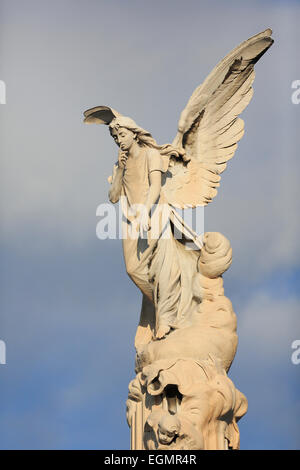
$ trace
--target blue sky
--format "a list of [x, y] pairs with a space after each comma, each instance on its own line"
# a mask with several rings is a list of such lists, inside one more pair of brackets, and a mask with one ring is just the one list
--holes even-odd
[[233, 159], [223, 175], [218, 196], [205, 210], [206, 231], [220, 231], [232, 242], [234, 263], [224, 277], [225, 293], [232, 301], [238, 320], [239, 348], [229, 376], [249, 400], [249, 412], [240, 422], [241, 449], [288, 449], [300, 447], [299, 365], [292, 365], [292, 341], [300, 338], [299, 286], [300, 272], [298, 186], [299, 164], [298, 137], [300, 106], [291, 103], [291, 83], [300, 78], [298, 44], [299, 2], [261, 1], [244, 2], [198, 1], [72, 1], [2, 0], [0, 8], [0, 77], [7, 85], [7, 105], [0, 105], [1, 198], [0, 338], [7, 344], [7, 365], [0, 365], [1, 396], [0, 409], [0, 447], [6, 449], [128, 449], [129, 433], [125, 418], [125, 405], [128, 384], [134, 374], [134, 336], [140, 309], [140, 294], [126, 276], [120, 240], [98, 240], [95, 234], [97, 205], [107, 201], [107, 177], [116, 158], [116, 148], [105, 127], [82, 125], [82, 112], [92, 106], [106, 104], [133, 118], [152, 133], [159, 143], [172, 142], [180, 113], [192, 92], [225, 54], [243, 40], [268, 27], [273, 27], [275, 44], [257, 65], [253, 100], [243, 115], [246, 132]]

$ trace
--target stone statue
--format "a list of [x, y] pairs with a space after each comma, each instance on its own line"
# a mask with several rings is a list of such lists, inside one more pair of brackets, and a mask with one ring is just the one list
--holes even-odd
[[127, 404], [127, 418], [131, 431], [131, 449], [239, 449], [239, 434], [237, 422], [247, 411], [247, 400], [226, 375], [235, 356], [237, 346], [236, 317], [230, 301], [224, 294], [222, 275], [231, 266], [232, 252], [229, 241], [219, 233], [196, 234], [185, 222], [176, 209], [193, 208], [206, 205], [216, 196], [222, 173], [233, 156], [244, 131], [244, 121], [238, 117], [251, 100], [253, 93], [254, 65], [273, 43], [272, 30], [268, 29], [244, 42], [227, 55], [213, 70], [206, 79], [193, 93], [180, 117], [177, 134], [172, 144], [159, 145], [148, 131], [140, 127], [131, 119], [106, 106], [99, 106], [85, 111], [85, 122], [106, 124], [119, 149], [118, 161], [109, 180], [111, 184], [109, 198], [112, 203], [121, 202], [123, 217], [123, 249], [127, 273], [143, 294], [140, 321], [135, 338], [136, 356], [136, 378], [130, 383]]

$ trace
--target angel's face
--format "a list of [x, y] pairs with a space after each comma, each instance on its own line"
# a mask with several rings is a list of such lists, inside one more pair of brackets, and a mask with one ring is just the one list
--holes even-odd
[[170, 444], [173, 440], [176, 434], [176, 432], [172, 430], [165, 429], [164, 427], [159, 427], [158, 432], [158, 437], [161, 444], [166, 445]]
[[112, 135], [115, 141], [122, 151], [129, 151], [133, 144], [135, 140], [135, 133], [128, 129], [123, 127], [121, 127], [117, 130], [112, 130]]
[[161, 444], [167, 445], [171, 443], [174, 439], [178, 433], [179, 429], [179, 425], [176, 419], [172, 416], [164, 416], [160, 421], [158, 425], [158, 437]]

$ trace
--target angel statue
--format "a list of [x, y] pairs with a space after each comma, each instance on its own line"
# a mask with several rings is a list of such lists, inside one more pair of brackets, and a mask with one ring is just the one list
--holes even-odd
[[[255, 76], [254, 65], [270, 47], [273, 42], [271, 29], [267, 29], [240, 44], [217, 65], [202, 84], [196, 88], [180, 116], [177, 134], [172, 144], [159, 145], [149, 132], [138, 125], [131, 119], [106, 106], [97, 106], [84, 112], [84, 122], [109, 125], [109, 131], [119, 148], [118, 161], [114, 168], [109, 195], [110, 202], [115, 203], [121, 200], [126, 234], [123, 238], [123, 249], [127, 273], [143, 294], [141, 315], [135, 343], [136, 347], [153, 341], [162, 340], [178, 329], [191, 310], [194, 300], [191, 287], [202, 246], [201, 237], [190, 228], [179, 215], [175, 208], [193, 208], [207, 205], [216, 196], [222, 174], [237, 148], [237, 144], [244, 134], [244, 121], [238, 117], [251, 100], [253, 93], [252, 85]], [[190, 242], [194, 249], [187, 250], [185, 245]]]

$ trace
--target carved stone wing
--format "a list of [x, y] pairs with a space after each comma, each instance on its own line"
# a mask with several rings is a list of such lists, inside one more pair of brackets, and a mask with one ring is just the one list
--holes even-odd
[[189, 164], [178, 160], [169, 169], [164, 186], [164, 192], [169, 203], [177, 207], [194, 207], [208, 204], [216, 195], [220, 180], [220, 174], [226, 169], [227, 163], [233, 156], [236, 150], [238, 142], [244, 134], [244, 121], [238, 117], [251, 100], [253, 93], [252, 85], [255, 76], [254, 65], [269, 48], [273, 42], [271, 29], [267, 29], [242, 43], [225, 57], [213, 70], [203, 83], [193, 93], [181, 115], [178, 126], [178, 132], [172, 144], [177, 147], [183, 147], [190, 158]]

